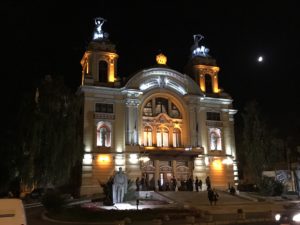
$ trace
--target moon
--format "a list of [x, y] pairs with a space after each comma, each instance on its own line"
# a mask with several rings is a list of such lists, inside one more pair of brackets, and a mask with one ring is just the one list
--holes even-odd
[[259, 56], [257, 59], [257, 61], [261, 63], [261, 61], [262, 63], [264, 59], [263, 56]]

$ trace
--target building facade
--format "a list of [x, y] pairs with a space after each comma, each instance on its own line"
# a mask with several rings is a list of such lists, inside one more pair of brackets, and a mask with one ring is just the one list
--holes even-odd
[[140, 71], [123, 83], [116, 77], [118, 55], [115, 46], [101, 28], [104, 22], [103, 18], [96, 18], [96, 27], [93, 39], [90, 43], [81, 61], [82, 69], [82, 83], [79, 89], [83, 96], [84, 101], [84, 154], [82, 170], [81, 196], [100, 192], [100, 182], [106, 182], [121, 167], [131, 180], [144, 177], [148, 189], [158, 189], [158, 185], [165, 187], [174, 176], [179, 181], [185, 181], [189, 178], [197, 177], [203, 181], [209, 175], [213, 187], [225, 189], [230, 185], [236, 184], [238, 177], [234, 131], [234, 115], [237, 111], [232, 108], [232, 98], [218, 87], [218, 76], [219, 68], [213, 58], [208, 55], [208, 49], [198, 45], [203, 36], [194, 35], [194, 44], [191, 50], [191, 55], [184, 73], [173, 70], [167, 66], [167, 58], [162, 54], [156, 56], [157, 65]]

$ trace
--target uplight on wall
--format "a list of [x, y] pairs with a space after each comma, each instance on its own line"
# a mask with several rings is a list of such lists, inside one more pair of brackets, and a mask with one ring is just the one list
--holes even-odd
[[139, 162], [138, 157], [138, 155], [136, 154], [130, 154], [129, 158], [129, 162], [132, 164], [137, 164]]
[[232, 165], [233, 164], [233, 160], [229, 157], [228, 157], [224, 159], [223, 159], [222, 163], [228, 165]]
[[92, 163], [92, 154], [84, 154], [83, 163], [83, 164], [87, 165], [91, 165]]
[[115, 156], [115, 165], [118, 166], [124, 166], [125, 161], [123, 157], [124, 156], [119, 154]]
[[151, 159], [147, 156], [142, 156], [138, 159], [142, 162], [145, 163], [149, 161]]
[[209, 164], [209, 157], [205, 157], [205, 165], [208, 166]]

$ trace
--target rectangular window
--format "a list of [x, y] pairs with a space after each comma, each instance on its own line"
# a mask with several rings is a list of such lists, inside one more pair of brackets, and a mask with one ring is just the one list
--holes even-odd
[[207, 112], [207, 120], [220, 121], [221, 120], [220, 117], [220, 113], [216, 112]]
[[97, 103], [96, 103], [95, 107], [95, 111], [97, 112], [104, 113], [113, 113], [113, 104]]

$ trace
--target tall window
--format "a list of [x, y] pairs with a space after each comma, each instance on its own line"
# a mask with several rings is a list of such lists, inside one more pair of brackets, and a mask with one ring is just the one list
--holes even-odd
[[169, 134], [167, 129], [165, 128], [158, 128], [157, 131], [157, 146], [160, 147], [169, 147]]
[[179, 129], [177, 128], [176, 127], [173, 131], [173, 147], [180, 147], [181, 145], [181, 133]]
[[221, 121], [220, 120], [220, 113], [216, 112], [207, 112], [207, 120]]
[[110, 129], [107, 125], [103, 124], [102, 125], [98, 127], [97, 132], [97, 146], [108, 147], [112, 146], [111, 145], [111, 134]]
[[95, 112], [108, 113], [113, 113], [113, 104], [97, 103], [96, 102], [95, 108]]
[[210, 145], [210, 150], [222, 150], [222, 142], [221, 133], [221, 129], [217, 128], [209, 128]]
[[104, 82], [104, 83], [108, 82], [108, 66], [106, 61], [101, 60], [100, 62], [99, 60], [99, 82]]
[[152, 128], [148, 126], [147, 125], [144, 129], [144, 146], [152, 146]]

